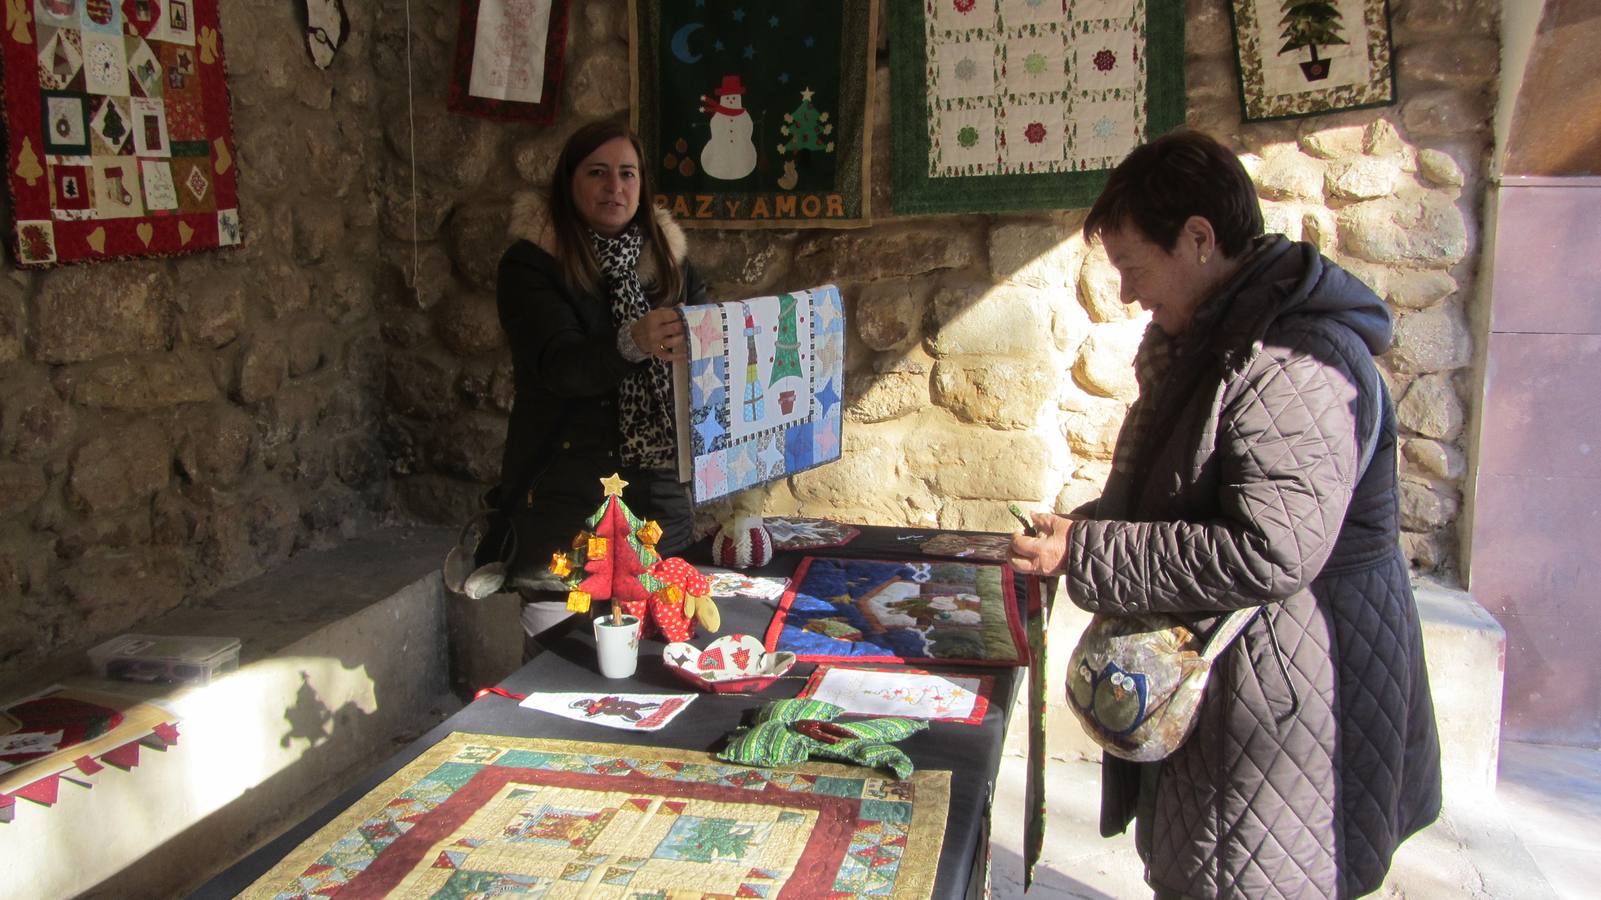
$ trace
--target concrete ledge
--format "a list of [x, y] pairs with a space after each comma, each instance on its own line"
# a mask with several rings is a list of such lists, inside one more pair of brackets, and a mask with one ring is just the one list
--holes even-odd
[[0, 882], [0, 897], [148, 897], [180, 895], [310, 813], [340, 791], [348, 780], [460, 707], [448, 690], [444, 592], [437, 568], [455, 535], [444, 529], [391, 527], [325, 552], [301, 554], [273, 572], [140, 627], [150, 633], [239, 636], [243, 639], [240, 670], [206, 687], [180, 690], [74, 678], [74, 682], [141, 697], [171, 710], [179, 722], [179, 743], [165, 752], [142, 751], [139, 766], [128, 773], [109, 766], [91, 778], [94, 790], [63, 784], [55, 807], [19, 802], [15, 821], [2, 827], [9, 877]]

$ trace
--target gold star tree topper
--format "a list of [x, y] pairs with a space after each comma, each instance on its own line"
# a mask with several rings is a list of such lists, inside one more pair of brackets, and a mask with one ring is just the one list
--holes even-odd
[[601, 479], [600, 480], [603, 486], [605, 496], [616, 496], [620, 497], [622, 490], [630, 483], [620, 478], [620, 474], [614, 472], [610, 477]]

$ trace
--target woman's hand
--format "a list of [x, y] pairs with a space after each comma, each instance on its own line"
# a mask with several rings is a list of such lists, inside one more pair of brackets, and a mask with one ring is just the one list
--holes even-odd
[[1025, 574], [1052, 576], [1061, 575], [1066, 562], [1069, 532], [1073, 522], [1067, 518], [1047, 513], [1035, 512], [1032, 517], [1036, 536], [1030, 536], [1021, 531], [1014, 534], [1009, 551], [1008, 561], [1015, 571]]
[[688, 360], [687, 339], [682, 320], [676, 308], [657, 308], [651, 310], [631, 324], [631, 334], [636, 346], [652, 356], [665, 362], [684, 361]]

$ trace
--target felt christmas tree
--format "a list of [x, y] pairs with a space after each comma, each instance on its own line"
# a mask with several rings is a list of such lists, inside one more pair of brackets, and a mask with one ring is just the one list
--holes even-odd
[[801, 92], [801, 103], [795, 110], [785, 115], [785, 125], [779, 130], [790, 139], [779, 147], [780, 153], [789, 153], [801, 150], [832, 152], [834, 148], [833, 141], [825, 141], [825, 137], [832, 133], [833, 127], [828, 121], [828, 114], [819, 112], [812, 104], [813, 91], [808, 88]]
[[588, 613], [592, 599], [613, 601], [613, 615], [620, 620], [625, 602], [646, 602], [651, 592], [639, 577], [660, 559], [654, 548], [662, 533], [657, 522], [640, 520], [623, 502], [620, 493], [628, 483], [615, 474], [602, 480], [604, 501], [573, 540], [571, 553], [557, 553], [552, 557], [551, 572], [563, 578], [569, 589], [567, 606], [570, 611]]

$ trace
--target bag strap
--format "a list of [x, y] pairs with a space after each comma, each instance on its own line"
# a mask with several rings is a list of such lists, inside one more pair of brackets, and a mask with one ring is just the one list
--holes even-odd
[[[1207, 638], [1200, 655], [1209, 662], [1214, 661], [1263, 609], [1260, 605], [1232, 611], [1214, 628]], [[1371, 420], [1357, 475], [1353, 481], [1353, 486], [1361, 481], [1374, 457], [1381, 433], [1384, 412], [1388, 402], [1388, 392], [1386, 383], [1381, 375], [1376, 374], [1377, 390]]]

